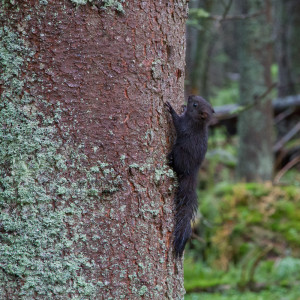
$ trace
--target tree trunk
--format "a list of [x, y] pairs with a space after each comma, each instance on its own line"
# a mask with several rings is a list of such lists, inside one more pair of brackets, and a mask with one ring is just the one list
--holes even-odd
[[277, 60], [279, 69], [278, 76], [279, 80], [278, 87], [278, 96], [281, 97], [294, 94], [295, 90], [294, 84], [291, 77], [291, 68], [289, 56], [288, 54], [289, 44], [287, 41], [288, 25], [289, 16], [287, 15], [286, 6], [287, 0], [281, 0], [276, 3], [277, 24], [276, 33], [277, 31], [276, 46]]
[[240, 32], [239, 43], [240, 81], [240, 104], [244, 106], [254, 106], [240, 114], [238, 120], [239, 148], [237, 175], [239, 179], [244, 179], [248, 181], [265, 180], [271, 180], [273, 169], [272, 136], [272, 122], [273, 118], [272, 103], [270, 97], [261, 97], [271, 87], [271, 81], [270, 70], [272, 53], [270, 43], [270, 31], [271, 25], [270, 5], [269, 1], [258, 1], [255, 6], [251, 1], [246, 0], [239, 2], [240, 13], [245, 15], [251, 13], [251, 9], [256, 11], [263, 8], [266, 12], [264, 16], [243, 20], [238, 24]]
[[[191, 37], [195, 39], [193, 42], [196, 45], [188, 52], [187, 59], [187, 78], [188, 82], [186, 86], [187, 94], [200, 94], [205, 98], [209, 97], [208, 91], [209, 91], [208, 85], [209, 67], [211, 57], [208, 53], [214, 42], [214, 36], [210, 37], [211, 33], [210, 32], [211, 20], [202, 17], [201, 22], [198, 20], [200, 28], [198, 28], [197, 32]], [[207, 0], [205, 1], [198, 1], [196, 7], [199, 8], [203, 8], [206, 12], [211, 12], [214, 4], [214, 0]], [[191, 29], [189, 33], [192, 33]]]
[[277, 18], [277, 26], [276, 30], [277, 36], [276, 41], [277, 51], [276, 51], [279, 70], [278, 96], [283, 97], [296, 94], [300, 92], [300, 64], [299, 51], [300, 43], [299, 39], [300, 29], [300, 2], [296, 0], [278, 0], [275, 5]]
[[0, 32], [1, 95], [0, 112], [0, 165], [1, 169], [0, 186], [0, 299], [181, 299], [183, 295], [182, 261], [175, 261], [172, 250], [173, 202], [171, 194], [174, 181], [172, 171], [166, 166], [165, 157], [170, 145], [170, 129], [163, 104], [167, 100], [173, 103], [183, 100], [183, 94], [186, 2], [182, 0], [174, 1], [120, 1], [52, 0], [33, 1], [2, 1], [0, 12], [1, 27]]

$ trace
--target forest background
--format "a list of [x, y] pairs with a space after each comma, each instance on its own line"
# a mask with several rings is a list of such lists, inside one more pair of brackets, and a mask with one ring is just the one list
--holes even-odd
[[299, 276], [300, 260], [300, 191], [299, 187], [300, 137], [299, 107], [300, 103], [300, 5], [299, 1], [289, 0], [242, 1], [232, 0], [215, 1], [211, 0], [192, 0], [189, 4], [189, 18], [187, 22], [187, 60], [185, 90], [187, 94], [199, 94], [208, 99], [216, 109], [216, 116], [210, 131], [209, 148], [204, 166], [200, 172], [200, 178], [198, 194], [200, 207], [194, 228], [193, 238], [185, 255], [185, 287], [187, 291], [186, 299], [282, 299], [300, 299]]

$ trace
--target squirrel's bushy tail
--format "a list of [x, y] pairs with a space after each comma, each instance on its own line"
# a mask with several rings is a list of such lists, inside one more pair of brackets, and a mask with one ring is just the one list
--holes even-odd
[[182, 257], [183, 253], [186, 243], [190, 237], [192, 232], [191, 223], [193, 221], [197, 208], [198, 204], [197, 200], [195, 176], [190, 175], [178, 179], [179, 183], [178, 189], [175, 198], [175, 224], [173, 242], [174, 249], [176, 257]]

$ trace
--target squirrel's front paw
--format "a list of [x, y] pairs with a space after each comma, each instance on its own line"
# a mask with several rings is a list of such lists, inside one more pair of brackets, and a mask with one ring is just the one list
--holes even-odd
[[168, 154], [167, 159], [167, 163], [169, 167], [174, 168], [174, 158], [172, 152]]
[[173, 109], [174, 110], [169, 102], [168, 101], [164, 103], [165, 106], [170, 113], [172, 113]]

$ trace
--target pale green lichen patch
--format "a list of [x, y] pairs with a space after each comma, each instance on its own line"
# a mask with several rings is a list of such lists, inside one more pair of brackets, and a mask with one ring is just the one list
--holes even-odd
[[157, 184], [159, 184], [161, 180], [164, 176], [171, 178], [175, 178], [176, 177], [174, 171], [165, 165], [164, 164], [161, 168], [155, 169], [154, 182]]
[[70, 0], [73, 4], [78, 5], [85, 5], [89, 3], [92, 4], [96, 5], [102, 9], [105, 9], [110, 8], [115, 10], [121, 13], [125, 13], [124, 8], [125, 0], [118, 0], [120, 1], [114, 0], [100, 0], [102, 1], [96, 0]]
[[143, 285], [139, 291], [139, 295], [142, 296], [143, 296], [148, 290], [147, 286]]
[[158, 78], [159, 80], [162, 76], [162, 64], [161, 60], [158, 59], [152, 62], [151, 71], [153, 79], [157, 80]]
[[[146, 163], [137, 164], [139, 163], [133, 163], [128, 165], [130, 174], [134, 176], [136, 171], [140, 172], [144, 175], [145, 171], [150, 171], [149, 181], [153, 181], [156, 185], [160, 185], [166, 178], [176, 178], [174, 171], [165, 164], [158, 164], [155, 169], [154, 165], [154, 161], [151, 157]], [[132, 182], [139, 191], [143, 192], [145, 190], [140, 186], [138, 186], [137, 182]], [[176, 182], [174, 186], [176, 187]], [[172, 186], [169, 187], [172, 189]]]

